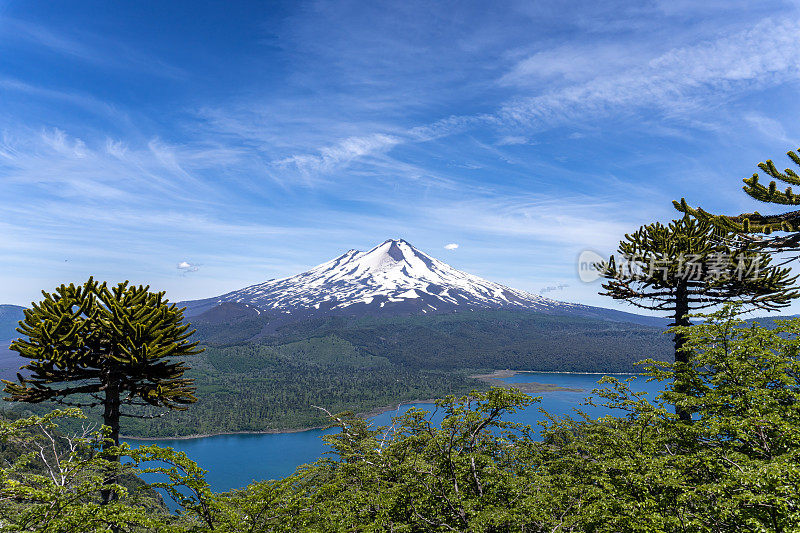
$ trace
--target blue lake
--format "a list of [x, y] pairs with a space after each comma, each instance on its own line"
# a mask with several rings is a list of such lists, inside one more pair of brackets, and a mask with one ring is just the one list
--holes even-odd
[[[183, 451], [203, 468], [209, 471], [207, 480], [214, 491], [224, 491], [245, 486], [255, 480], [273, 479], [288, 476], [301, 464], [314, 462], [328, 450], [320, 437], [337, 431], [336, 429], [322, 430], [318, 429], [292, 433], [223, 435], [191, 439], [168, 439], [150, 440], [145, 442]], [[504, 419], [534, 426], [545, 417], [538, 409], [544, 409], [554, 415], [572, 414], [577, 407], [596, 417], [609, 413], [610, 409], [580, 405], [597, 385], [602, 375], [589, 374], [531, 373], [526, 372], [507, 378], [506, 382], [533, 382], [553, 384], [565, 387], [582, 389], [582, 392], [558, 391], [540, 393], [542, 401]], [[411, 407], [433, 410], [434, 404], [404, 404], [399, 410], [387, 411], [371, 419], [378, 425], [389, 425], [392, 417], [401, 414]], [[631, 388], [636, 391], [646, 391], [651, 401], [663, 388], [663, 384], [656, 382], [647, 383], [643, 376], [631, 381]], [[632, 377], [629, 375], [615, 375], [620, 380]], [[136, 446], [143, 441], [128, 441], [131, 446]]]

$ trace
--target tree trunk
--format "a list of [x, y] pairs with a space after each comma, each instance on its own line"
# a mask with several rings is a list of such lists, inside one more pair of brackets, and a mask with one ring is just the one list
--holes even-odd
[[[675, 300], [675, 305], [674, 326], [688, 326], [691, 324], [688, 317], [689, 309], [689, 301], [688, 288], [685, 283], [679, 283], [676, 289]], [[689, 364], [689, 354], [684, 348], [686, 340], [685, 335], [681, 333], [676, 333], [674, 338], [675, 352], [675, 362], [680, 367]], [[688, 390], [688, 383], [685, 367], [676, 369], [674, 387], [677, 392], [685, 394]], [[691, 414], [686, 410], [675, 405], [675, 411], [681, 421], [691, 422]]]
[[[111, 430], [109, 437], [111, 441], [104, 443], [103, 450], [105, 451], [112, 446], [119, 446], [120, 404], [120, 392], [118, 382], [113, 372], [109, 371], [106, 377], [104, 411], [104, 425], [109, 427]], [[115, 491], [111, 489], [101, 489], [102, 504], [106, 504], [117, 499], [117, 495]], [[105, 485], [112, 485], [117, 482], [116, 465], [114, 465], [112, 470], [105, 480]], [[120, 458], [116, 455], [111, 455], [106, 458], [119, 464]]]

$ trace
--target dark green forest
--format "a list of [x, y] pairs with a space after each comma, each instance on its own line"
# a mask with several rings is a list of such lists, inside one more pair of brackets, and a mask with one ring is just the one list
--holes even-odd
[[[285, 339], [296, 339], [326, 335], [336, 335], [366, 353], [386, 357], [392, 364], [415, 368], [451, 370], [504, 368], [549, 371], [602, 372], [635, 372], [634, 363], [644, 355], [657, 359], [668, 356], [670, 342], [663, 329], [628, 323], [514, 310], [484, 310], [440, 315], [385, 318], [366, 317], [357, 319], [331, 318], [290, 325], [272, 335], [260, 337], [267, 342], [279, 342]], [[202, 338], [204, 334], [201, 326], [198, 332]]]
[[[239, 324], [198, 325], [198, 335], [207, 351], [193, 358], [188, 376], [196, 379], [198, 402], [189, 410], [146, 421], [124, 420], [124, 433], [129, 435], [165, 436], [235, 431], [254, 431], [318, 426], [326, 423], [326, 416], [315, 405], [333, 412], [348, 410], [361, 413], [403, 402], [465, 394], [471, 390], [486, 390], [488, 384], [469, 377], [472, 373], [497, 369], [604, 372], [632, 372], [643, 354], [656, 360], [669, 357], [670, 339], [660, 330], [639, 325], [509, 311], [486, 311], [473, 313], [420, 317], [346, 319], [334, 318], [286, 326], [275, 334], [240, 344], [226, 345], [232, 332], [240, 331]], [[223, 331], [229, 337], [220, 342]], [[246, 334], [261, 328], [254, 326]]]
[[291, 323], [264, 334], [269, 319], [250, 318], [210, 323], [195, 319], [192, 323], [202, 344], [212, 346], [238, 346], [249, 344], [276, 346], [314, 338], [337, 338], [347, 342], [360, 354], [386, 358], [392, 364], [412, 368], [447, 370], [508, 368], [547, 371], [603, 372], [632, 372], [636, 361], [644, 354], [656, 359], [669, 356], [670, 340], [664, 333], [665, 329], [624, 322], [514, 310], [482, 310], [469, 312], [416, 316], [346, 318], [330, 317]]
[[[670, 357], [671, 340], [661, 329], [627, 323], [517, 311], [496, 310], [441, 315], [351, 319], [339, 317], [290, 324], [269, 335], [259, 335], [265, 322], [256, 320], [191, 324], [206, 351], [186, 359], [191, 368], [186, 375], [195, 380], [198, 401], [187, 411], [173, 411], [154, 419], [122, 419], [122, 433], [131, 436], [161, 437], [243, 431], [263, 431], [321, 426], [327, 422], [324, 412], [312, 406], [321, 406], [332, 412], [349, 411], [363, 413], [404, 402], [430, 399], [488, 389], [487, 383], [468, 377], [472, 374], [499, 369], [592, 372], [636, 372], [635, 362], [645, 357], [666, 360]], [[45, 405], [5, 404], [4, 408], [42, 414], [50, 408]], [[144, 408], [136, 412], [151, 413]]]

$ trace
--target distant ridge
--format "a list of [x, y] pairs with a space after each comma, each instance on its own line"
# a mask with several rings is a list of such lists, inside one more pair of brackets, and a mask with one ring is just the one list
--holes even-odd
[[16, 330], [18, 322], [24, 318], [24, 307], [14, 305], [0, 304], [0, 347], [4, 343], [8, 344], [19, 335]]
[[23, 312], [25, 308], [14, 305], [1, 304], [0, 307], [0, 378], [8, 379], [14, 377], [19, 368], [25, 361], [15, 352], [7, 350], [12, 341], [18, 337], [16, 330], [19, 321], [24, 318]]

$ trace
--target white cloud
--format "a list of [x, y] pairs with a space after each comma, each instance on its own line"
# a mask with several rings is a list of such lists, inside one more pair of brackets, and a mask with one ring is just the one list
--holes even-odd
[[454, 250], [458, 248], [459, 248], [459, 244], [455, 243], [449, 243], [444, 246], [445, 249], [450, 250]]
[[605, 45], [568, 43], [564, 45], [537, 52], [519, 62], [507, 73], [500, 78], [499, 83], [504, 86], [512, 86], [527, 87], [545, 82], [561, 81], [576, 82], [594, 78], [599, 74], [623, 70], [636, 62], [641, 56], [642, 50], [637, 50], [635, 54], [627, 47], [619, 43], [610, 43]]
[[106, 139], [106, 152], [110, 155], [115, 157], [122, 160], [125, 156], [127, 151], [127, 147], [123, 141], [116, 141], [110, 138]]
[[697, 104], [713, 98], [715, 102], [746, 91], [780, 84], [797, 78], [800, 70], [800, 42], [795, 37], [800, 31], [800, 23], [795, 20], [777, 21], [763, 19], [747, 31], [684, 47], [672, 49], [638, 66], [602, 75], [546, 93], [514, 101], [505, 105], [497, 115], [503, 122], [542, 125], [570, 122], [591, 115], [601, 115], [620, 108], [640, 108], [644, 106], [654, 106], [672, 113], [680, 113], [690, 117]]
[[531, 142], [531, 140], [526, 137], [522, 136], [505, 136], [498, 141], [497, 144], [499, 146], [516, 145], [535, 144], [535, 142]]
[[78, 158], [84, 158], [87, 154], [87, 150], [84, 141], [78, 138], [69, 139], [65, 132], [55, 127], [52, 131], [43, 131], [41, 135], [42, 139], [50, 148], [63, 155]]
[[275, 165], [281, 167], [292, 167], [296, 168], [305, 174], [328, 172], [348, 163], [358, 158], [387, 151], [400, 142], [399, 138], [384, 134], [374, 134], [365, 136], [347, 138], [333, 145], [324, 147], [319, 150], [318, 155], [295, 155], [275, 161]]
[[757, 131], [767, 139], [779, 141], [783, 144], [790, 146], [797, 146], [797, 139], [793, 138], [788, 135], [786, 130], [779, 121], [756, 112], [750, 112], [744, 115], [744, 119]]
[[195, 272], [199, 270], [199, 265], [193, 264], [187, 261], [183, 261], [177, 264], [177, 269], [182, 273], [186, 273]]

